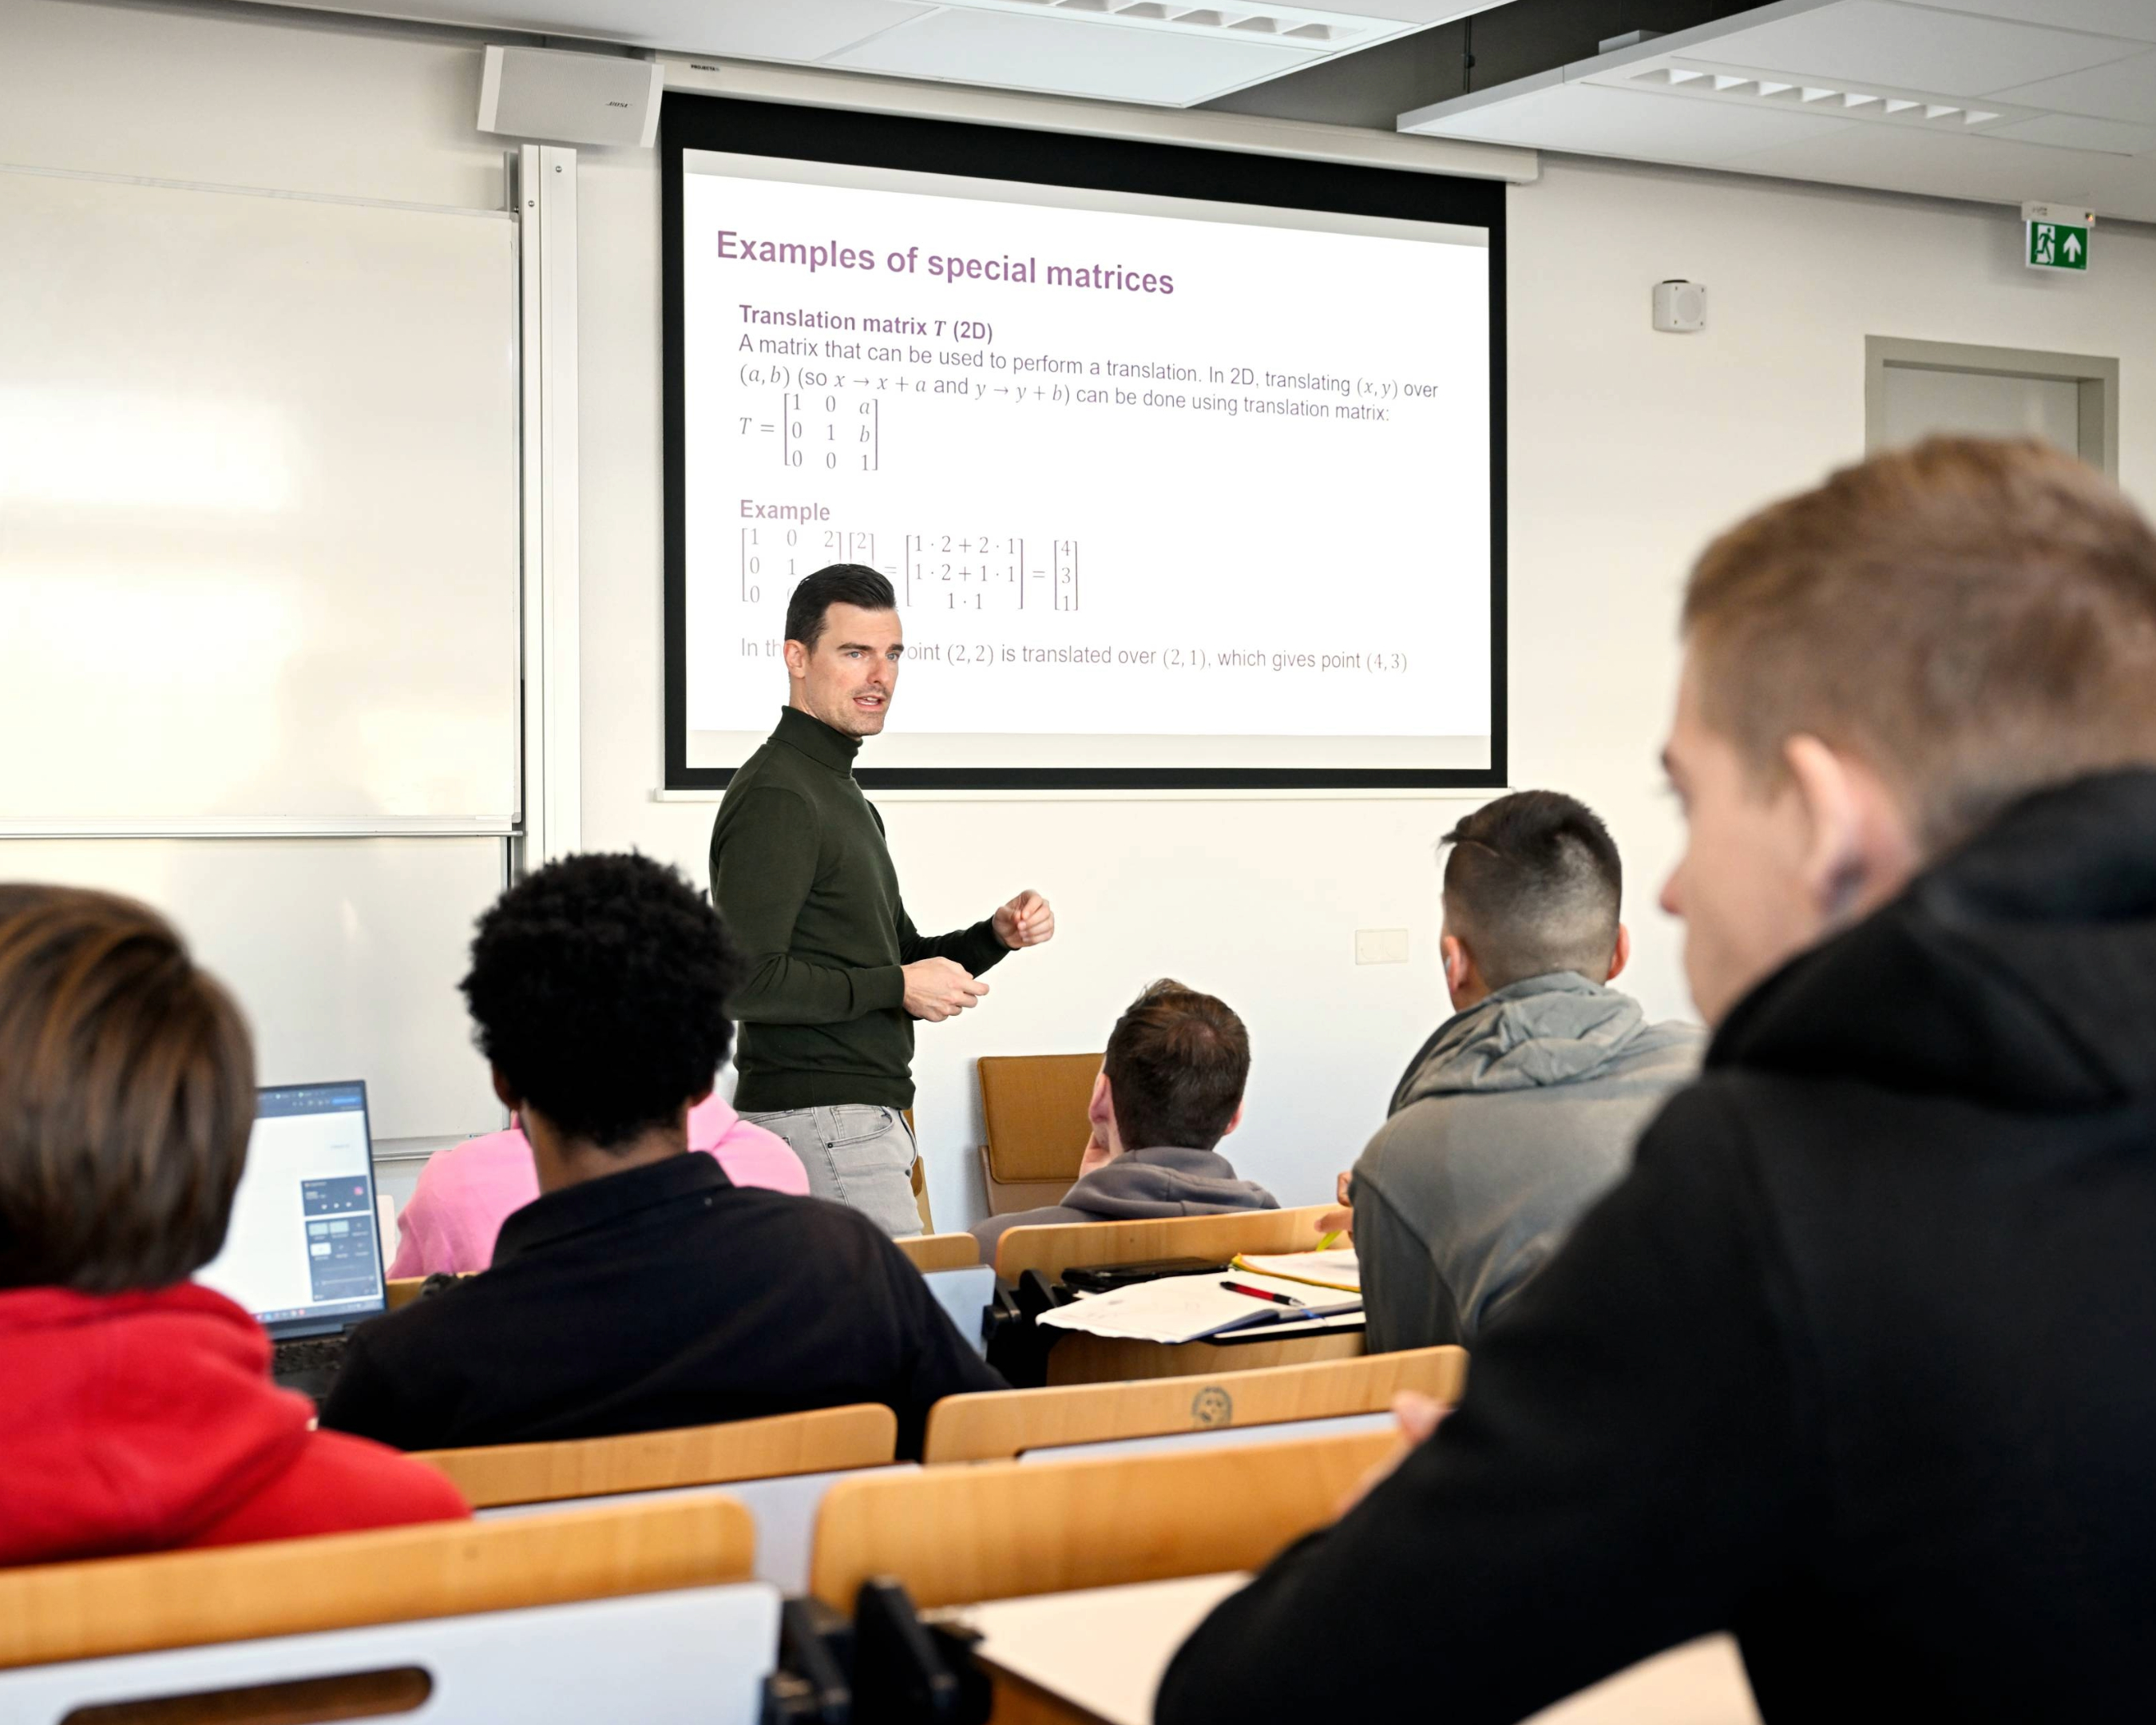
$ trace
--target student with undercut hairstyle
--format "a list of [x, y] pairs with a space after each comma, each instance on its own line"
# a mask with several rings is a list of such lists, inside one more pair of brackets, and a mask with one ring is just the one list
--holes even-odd
[[1697, 1072], [1705, 1033], [1685, 1023], [1650, 1024], [1637, 1001], [1610, 987], [1629, 957], [1619, 851], [1602, 821], [1579, 801], [1553, 791], [1525, 791], [1493, 801], [1462, 820], [1446, 835], [1440, 955], [1454, 1014], [1424, 1042], [1395, 1089], [1384, 1124], [1355, 1165], [1350, 1190], [1372, 1352], [1471, 1342], [1555, 1252], [1581, 1214], [1623, 1174], [1639, 1132], [1668, 1096]]
[[860, 1402], [884, 1402], [897, 1414], [901, 1456], [918, 1456], [929, 1407], [943, 1394], [1008, 1387], [950, 1323], [915, 1267], [874, 1222], [850, 1207], [734, 1183], [716, 1158], [689, 1152], [688, 1115], [708, 1094], [732, 1038], [726, 1006], [743, 964], [715, 911], [673, 870], [639, 855], [584, 855], [552, 863], [510, 890], [481, 920], [463, 988], [499, 1098], [521, 1117], [541, 1194], [502, 1222], [488, 1270], [360, 1327], [322, 1413], [323, 1425], [414, 1449], [572, 1439], [711, 1423]]
[[985, 1261], [993, 1262], [1000, 1235], [1011, 1227], [1188, 1216], [1278, 1208], [1275, 1196], [1257, 1183], [1240, 1178], [1217, 1147], [1240, 1123], [1251, 1054], [1246, 1029], [1239, 1016], [1216, 998], [1166, 978], [1151, 984], [1116, 1022], [1088, 1107], [1091, 1132], [1076, 1181], [1057, 1205], [993, 1216], [972, 1228]]

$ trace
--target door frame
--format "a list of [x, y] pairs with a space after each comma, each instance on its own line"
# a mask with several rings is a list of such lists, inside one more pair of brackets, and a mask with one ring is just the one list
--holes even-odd
[[1887, 373], [1890, 368], [1955, 372], [2072, 383], [2077, 386], [2081, 457], [2115, 480], [2118, 477], [2120, 361], [2112, 357], [1867, 335], [1865, 357], [1866, 451], [1871, 455], [1887, 447], [1885, 431]]

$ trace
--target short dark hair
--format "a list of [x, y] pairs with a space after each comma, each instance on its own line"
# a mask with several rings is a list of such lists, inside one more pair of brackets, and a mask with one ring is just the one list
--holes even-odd
[[845, 603], [871, 611], [896, 610], [896, 593], [890, 581], [875, 569], [856, 563], [838, 563], [819, 569], [799, 581], [789, 598], [785, 621], [785, 639], [800, 642], [812, 652], [824, 631], [828, 610], [834, 603]]
[[727, 1000], [742, 977], [744, 963], [715, 911], [675, 870], [638, 854], [585, 854], [554, 861], [508, 890], [480, 919], [462, 989], [475, 1024], [475, 1043], [516, 1092], [565, 1132], [603, 1148], [620, 1147], [649, 1128], [672, 1123], [687, 1103], [709, 1091], [732, 1040]]
[[1152, 983], [1120, 1018], [1109, 1036], [1102, 1067], [1109, 1081], [1117, 1128], [1126, 1148], [1177, 1147], [1210, 1150], [1224, 1134], [1242, 1099], [1251, 1060], [1247, 1031], [1240, 1018], [1220, 1000], [1167, 978]]
[[245, 1024], [228, 992], [195, 963], [172, 926], [145, 906], [108, 894], [67, 887], [0, 884], [0, 1286], [59, 1286], [90, 1295], [153, 1290], [178, 1282], [214, 1257], [223, 1245], [255, 1112], [254, 1058]]
[[1622, 867], [1618, 850], [1604, 822], [1584, 803], [1559, 792], [1523, 791], [1494, 800], [1460, 821], [1441, 842], [1450, 849], [1443, 874], [1445, 918], [1450, 932], [1466, 943], [1486, 983], [1494, 990], [1533, 976], [1573, 970], [1602, 982], [1614, 948], [1622, 901]]

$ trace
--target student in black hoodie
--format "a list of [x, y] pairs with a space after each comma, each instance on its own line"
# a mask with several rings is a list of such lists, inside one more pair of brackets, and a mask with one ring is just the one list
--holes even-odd
[[743, 963], [720, 917], [675, 871], [639, 855], [583, 854], [555, 860], [511, 887], [480, 921], [463, 988], [500, 1101], [517, 1115], [528, 1142], [540, 1195], [502, 1222], [489, 1269], [362, 1325], [352, 1335], [321, 1424], [407, 1450], [561, 1440], [671, 1429], [871, 1401], [892, 1408], [900, 1456], [918, 1459], [932, 1404], [943, 1395], [1008, 1388], [940, 1308], [921, 1276], [868, 1216], [839, 1204], [732, 1183], [716, 1158], [689, 1151], [686, 1122], [732, 1043], [726, 1002]]
[[1619, 1185], [1478, 1348], [1462, 1404], [1334, 1527], [1297, 1544], [1212, 1615], [1178, 1655], [1159, 1694], [1159, 1725], [1327, 1713], [1509, 1722], [1658, 1651], [1714, 1630], [1734, 1631], [1768, 1721], [2146, 1719], [2156, 1706], [2156, 534], [2100, 475], [2037, 444], [1940, 440], [1868, 462], [1757, 516], [1709, 547], [1686, 592], [1684, 676], [1666, 758], [1691, 832], [1664, 903], [1686, 921], [1687, 975], [1714, 1034], [1702, 1081], [1667, 1105]]

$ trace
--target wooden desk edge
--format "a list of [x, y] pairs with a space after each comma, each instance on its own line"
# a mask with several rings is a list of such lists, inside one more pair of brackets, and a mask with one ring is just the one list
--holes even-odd
[[988, 1725], [1117, 1725], [1119, 1724], [998, 1665], [992, 1657], [976, 1654], [976, 1663], [989, 1678], [993, 1688]]

